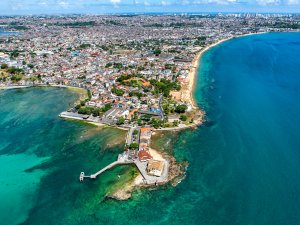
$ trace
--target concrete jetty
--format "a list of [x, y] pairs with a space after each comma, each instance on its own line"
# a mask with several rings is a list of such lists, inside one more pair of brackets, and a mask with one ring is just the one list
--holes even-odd
[[132, 161], [124, 161], [120, 160], [120, 156], [119, 159], [117, 161], [113, 162], [102, 169], [95, 173], [90, 175], [91, 176], [85, 176], [85, 173], [83, 172], [80, 173], [80, 176], [79, 179], [81, 183], [84, 179], [85, 178], [95, 179], [100, 175], [106, 171], [118, 165], [122, 165], [131, 164], [134, 162]]
[[118, 165], [120, 165], [131, 164], [132, 162], [130, 161], [126, 162], [116, 161], [108, 165], [94, 174], [93, 174], [89, 177], [92, 179], [94, 179], [101, 174], [107, 170], [108, 170]]

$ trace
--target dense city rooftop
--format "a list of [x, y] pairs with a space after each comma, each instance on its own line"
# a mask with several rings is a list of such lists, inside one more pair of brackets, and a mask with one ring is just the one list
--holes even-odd
[[84, 15], [60, 16], [32, 16], [0, 17], [0, 26], [7, 31], [16, 32], [9, 36], [0, 36], [0, 61], [1, 65], [0, 80], [0, 86], [22, 85], [26, 86], [35, 85], [62, 85], [78, 87], [88, 90], [88, 97], [75, 105], [66, 114], [75, 114], [84, 119], [88, 118], [92, 121], [106, 124], [123, 126], [135, 124], [142, 125], [150, 125], [156, 128], [163, 128], [194, 124], [198, 117], [204, 116], [196, 111], [184, 92], [192, 76], [191, 71], [194, 67], [193, 62], [198, 53], [205, 47], [220, 40], [250, 33], [278, 31], [296, 31], [300, 29], [300, 15], [256, 14], [208, 14], [196, 15], [188, 14], [186, 15], [124, 15], [106, 16]]

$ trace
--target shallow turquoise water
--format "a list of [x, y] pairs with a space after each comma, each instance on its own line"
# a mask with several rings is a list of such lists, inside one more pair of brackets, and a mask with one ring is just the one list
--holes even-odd
[[[120, 167], [112, 171], [111, 176], [103, 176], [101, 181], [90, 183], [86, 181], [84, 186], [78, 183], [79, 174], [82, 170], [92, 174], [108, 163], [114, 160], [118, 153], [122, 150], [121, 146], [109, 147], [107, 140], [118, 137], [124, 138], [124, 132], [111, 129], [101, 129], [88, 125], [59, 119], [58, 114], [65, 109], [77, 99], [77, 95], [64, 89], [54, 88], [33, 88], [24, 89], [0, 91], [0, 101], [1, 105], [0, 112], [0, 167], [1, 171], [0, 182], [0, 196], [1, 200], [0, 213], [1, 224], [17, 224], [28, 220], [27, 224], [46, 224], [45, 219], [51, 224], [57, 224], [53, 216], [60, 221], [66, 216], [68, 212], [73, 213], [73, 206], [79, 208], [84, 206], [87, 202], [92, 203], [92, 194], [97, 202], [102, 199], [116, 177], [116, 173], [123, 173], [124, 168]], [[78, 206], [74, 203], [78, 201]], [[102, 182], [103, 186], [98, 184]]]
[[106, 142], [112, 137], [125, 137], [118, 130], [102, 129], [58, 119], [56, 115], [76, 99], [75, 95], [63, 89], [39, 89], [15, 90], [0, 92], [1, 105], [0, 112], [0, 156], [1, 170], [9, 179], [0, 178], [0, 196], [3, 200], [0, 209], [0, 217], [4, 224], [49, 224], [207, 224], [232, 225], [239, 224], [256, 225], [283, 224], [296, 225], [300, 224], [300, 103], [300, 33], [284, 34], [270, 34], [249, 36], [225, 42], [205, 53], [201, 60], [200, 74], [195, 94], [198, 103], [207, 111], [207, 122], [198, 129], [184, 131], [177, 135], [173, 153], [179, 161], [190, 161], [185, 179], [175, 188], [168, 186], [153, 190], [140, 190], [135, 192], [131, 200], [122, 202], [106, 199], [105, 195], [110, 188], [119, 183], [117, 175], [128, 172], [128, 167], [120, 167], [106, 173], [94, 182], [86, 181], [81, 185], [77, 180], [80, 171], [93, 172], [115, 159], [122, 146], [109, 147]]

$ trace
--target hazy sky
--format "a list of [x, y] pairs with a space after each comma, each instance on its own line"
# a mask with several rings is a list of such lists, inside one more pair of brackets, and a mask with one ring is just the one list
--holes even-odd
[[19, 14], [42, 14], [65, 13], [85, 13], [102, 14], [109, 13], [132, 12], [140, 13], [141, 12], [291, 12], [300, 13], [300, 0], [0, 0], [0, 15]]

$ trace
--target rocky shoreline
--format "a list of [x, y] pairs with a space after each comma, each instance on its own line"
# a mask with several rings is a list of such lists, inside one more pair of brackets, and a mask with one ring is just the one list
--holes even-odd
[[[174, 156], [173, 156], [165, 149], [160, 148], [156, 153], [161, 155], [164, 159], [168, 161], [169, 165], [168, 180], [164, 182], [153, 184], [147, 184], [143, 183], [143, 177], [139, 174], [133, 178], [130, 182], [106, 195], [106, 198], [118, 200], [122, 201], [131, 198], [133, 192], [139, 189], [147, 189], [155, 187], [156, 188], [169, 184], [174, 187], [180, 183], [184, 179], [187, 167], [188, 167], [188, 162], [177, 162]], [[160, 132], [156, 132], [157, 140], [161, 138], [166, 138], [165, 133], [172, 134], [169, 132], [162, 131]], [[172, 144], [167, 148], [173, 148]], [[151, 144], [156, 146], [155, 141]], [[167, 143], [171, 143], [168, 140]], [[175, 133], [177, 132], [173, 132], [173, 134]]]
[[187, 163], [178, 163], [174, 157], [166, 154], [164, 154], [164, 159], [165, 157], [168, 161], [170, 166], [169, 169], [169, 176], [167, 181], [163, 183], [157, 183], [156, 185], [150, 184], [144, 184], [142, 178], [140, 174], [131, 182], [129, 183], [125, 186], [113, 192], [106, 195], [107, 198], [109, 198], [121, 201], [130, 199], [132, 195], [132, 194], [135, 190], [144, 188], [157, 187], [162, 186], [168, 184], [172, 185], [174, 187], [181, 182], [182, 179], [184, 179], [187, 166]]

